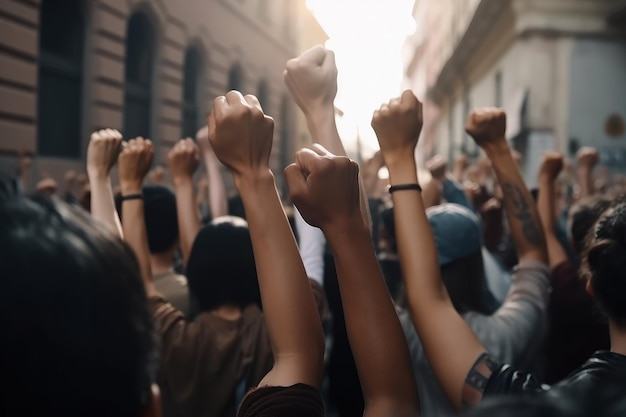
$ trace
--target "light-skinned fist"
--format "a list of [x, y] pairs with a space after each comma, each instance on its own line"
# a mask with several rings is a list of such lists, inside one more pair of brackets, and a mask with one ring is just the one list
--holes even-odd
[[133, 193], [137, 193], [141, 192], [142, 185], [145, 177], [150, 169], [153, 158], [153, 146], [151, 140], [138, 137], [127, 142], [119, 156], [119, 160], [118, 165], [121, 190], [123, 194]]
[[274, 122], [272, 118], [265, 115], [257, 98], [251, 95], [244, 96], [237, 91], [231, 91], [225, 96], [217, 97], [214, 102], [214, 106], [208, 122], [209, 130], [208, 134], [210, 143], [219, 161], [231, 170], [236, 181], [243, 177], [253, 177], [270, 173], [269, 162], [273, 140]]
[[123, 138], [121, 133], [114, 129], [104, 129], [92, 133], [87, 152], [87, 172], [90, 178], [94, 179], [99, 178], [108, 178], [111, 170], [117, 159], [122, 147]]
[[337, 70], [334, 53], [321, 46], [316, 46], [302, 53], [299, 57], [289, 60], [286, 64], [286, 68], [283, 73], [284, 81], [290, 92], [292, 97], [301, 109], [307, 115], [324, 108], [330, 108], [334, 111], [333, 103], [337, 92]]
[[563, 168], [564, 164], [564, 158], [562, 154], [553, 150], [548, 152], [544, 153], [539, 173], [540, 173], [540, 177], [543, 177], [551, 181], [555, 181], [561, 172]]
[[410, 90], [405, 90], [400, 98], [394, 98], [387, 104], [383, 104], [380, 109], [374, 112], [372, 119], [371, 124], [377, 136], [386, 165], [391, 169], [395, 163], [401, 160], [409, 159], [414, 161], [414, 150], [417, 144], [423, 123], [422, 110], [422, 104]]
[[52, 177], [47, 177], [42, 179], [37, 183], [35, 188], [37, 193], [49, 196], [51, 196], [55, 194], [58, 188], [58, 183]]
[[426, 163], [427, 168], [430, 172], [432, 177], [436, 180], [441, 181], [446, 178], [447, 166], [447, 162], [441, 155], [436, 155]]
[[285, 170], [285, 176], [289, 189], [291, 199], [303, 217], [310, 225], [324, 229], [354, 221], [363, 226], [363, 218], [360, 211], [360, 196], [358, 176], [359, 168], [357, 163], [344, 156], [335, 156], [319, 145], [314, 145], [309, 149], [302, 149], [296, 154], [295, 163], [288, 166]]
[[168, 154], [168, 163], [170, 174], [175, 185], [181, 181], [192, 181], [192, 178], [199, 165], [200, 159], [198, 147], [194, 141], [190, 138], [182, 139], [172, 148]]
[[485, 150], [487, 150], [494, 146], [506, 144], [505, 134], [506, 130], [506, 114], [502, 109], [496, 108], [483, 108], [472, 111], [469, 116], [465, 128], [466, 132], [472, 137], [478, 146]]
[[596, 149], [592, 147], [582, 147], [577, 153], [576, 157], [578, 166], [579, 167], [590, 169], [593, 169], [599, 160], [599, 155]]

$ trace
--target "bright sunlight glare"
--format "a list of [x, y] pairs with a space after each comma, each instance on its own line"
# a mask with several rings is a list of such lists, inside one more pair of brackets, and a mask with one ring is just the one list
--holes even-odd
[[357, 137], [360, 137], [360, 149], [364, 157], [370, 156], [378, 147], [374, 133], [370, 126], [372, 113], [384, 102], [400, 94], [403, 73], [402, 46], [405, 39], [415, 31], [415, 23], [412, 17], [413, 0], [307, 0], [307, 5], [329, 36], [326, 47], [334, 51], [339, 72], [336, 105], [345, 115], [338, 120], [339, 132], [347, 148], [353, 153], [358, 150]]

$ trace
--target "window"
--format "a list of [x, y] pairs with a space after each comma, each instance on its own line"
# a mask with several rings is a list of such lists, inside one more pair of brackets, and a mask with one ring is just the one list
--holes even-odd
[[189, 47], [185, 55], [184, 68], [183, 101], [182, 107], [183, 137], [194, 137], [197, 131], [203, 123], [201, 119], [201, 111], [199, 99], [203, 96], [201, 78], [202, 73], [203, 75], [201, 53], [197, 47]]
[[260, 82], [258, 86], [257, 97], [260, 103], [262, 108], [267, 112], [267, 108], [269, 99], [269, 88], [267, 82], [263, 80], [263, 81]]
[[243, 72], [240, 63], [235, 63], [229, 72], [228, 81], [228, 91], [236, 90], [241, 92], [243, 81]]
[[83, 57], [85, 34], [85, 16], [84, 3], [79, 0], [47, 0], [42, 3], [41, 9], [40, 44], [38, 111], [38, 150], [41, 155], [57, 157], [80, 158], [82, 105], [82, 85]]
[[151, 137], [151, 111], [153, 76], [153, 70], [155, 59], [154, 29], [147, 16], [142, 13], [136, 13], [129, 19], [126, 43], [125, 78], [124, 119], [124, 134], [127, 139], [139, 136]]

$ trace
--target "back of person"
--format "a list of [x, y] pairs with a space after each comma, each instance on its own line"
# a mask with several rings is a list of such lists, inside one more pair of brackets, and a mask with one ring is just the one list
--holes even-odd
[[198, 303], [199, 312], [192, 320], [163, 297], [155, 296], [150, 299], [154, 319], [161, 335], [162, 347], [161, 367], [159, 377], [165, 417], [230, 417], [235, 415], [237, 405], [247, 390], [257, 385], [273, 365], [273, 355], [260, 306], [260, 297], [250, 236], [246, 221], [235, 217], [217, 218], [201, 229], [195, 239], [187, 265], [186, 274], [191, 294]]

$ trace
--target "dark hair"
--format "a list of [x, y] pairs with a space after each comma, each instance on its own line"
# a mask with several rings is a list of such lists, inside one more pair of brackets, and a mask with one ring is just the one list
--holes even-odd
[[583, 251], [588, 234], [591, 229], [595, 224], [600, 216], [609, 208], [612, 202], [605, 197], [598, 195], [593, 195], [580, 200], [571, 207], [569, 214], [569, 229], [574, 249], [579, 255]]
[[[169, 188], [159, 185], [145, 185], [142, 189], [144, 204], [144, 215], [149, 249], [151, 254], [159, 254], [173, 249], [179, 237], [179, 232], [177, 214], [176, 199], [175, 195]], [[121, 218], [122, 213], [120, 196], [117, 196], [116, 203], [120, 217]]]
[[129, 247], [91, 219], [88, 214], [59, 200], [41, 196], [18, 196], [3, 189], [0, 193], [0, 321], [0, 372], [5, 382], [0, 397], [1, 413], [25, 415], [61, 414], [65, 416], [137, 416], [149, 398], [158, 362], [157, 353], [158, 343], [136, 259]]
[[229, 216], [225, 216], [214, 220], [209, 224], [201, 229], [194, 242], [188, 262], [186, 274], [188, 279], [190, 291], [198, 301], [202, 310], [207, 311], [226, 304], [233, 304], [243, 308], [254, 303], [261, 305], [260, 294], [256, 272], [256, 266], [247, 222], [241, 218]]
[[626, 202], [622, 201], [615, 206], [609, 209], [602, 215], [589, 238], [583, 259], [582, 270], [589, 280], [594, 291], [595, 299], [601, 310], [620, 326], [626, 328]]

